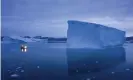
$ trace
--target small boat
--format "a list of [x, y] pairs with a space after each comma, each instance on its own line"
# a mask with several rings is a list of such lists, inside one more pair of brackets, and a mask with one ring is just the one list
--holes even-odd
[[27, 52], [27, 48], [29, 48], [25, 45], [21, 45], [21, 51], [23, 52]]

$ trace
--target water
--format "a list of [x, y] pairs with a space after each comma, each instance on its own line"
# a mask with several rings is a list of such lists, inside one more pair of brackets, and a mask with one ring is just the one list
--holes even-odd
[[133, 44], [126, 44], [124, 48], [120, 47], [108, 49], [99, 50], [83, 49], [66, 49], [66, 44], [64, 43], [51, 43], [47, 44], [39, 43], [29, 43], [27, 52], [22, 52], [20, 49], [20, 44], [2, 44], [2, 80], [133, 80], [133, 53], [133, 49], [132, 51]]

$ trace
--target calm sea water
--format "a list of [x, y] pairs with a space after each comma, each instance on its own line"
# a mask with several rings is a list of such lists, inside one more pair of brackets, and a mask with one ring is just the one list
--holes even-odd
[[110, 48], [101, 50], [81, 49], [66, 49], [66, 44], [64, 43], [54, 43], [50, 44], [38, 43], [29, 43], [28, 46], [28, 51], [26, 52], [21, 52], [20, 48], [20, 44], [2, 44], [2, 80], [133, 80], [133, 44], [126, 44], [122, 47]]

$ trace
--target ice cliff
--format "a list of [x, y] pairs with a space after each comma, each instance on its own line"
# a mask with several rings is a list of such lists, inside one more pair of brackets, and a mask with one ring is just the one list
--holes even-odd
[[125, 31], [123, 31], [113, 28], [98, 24], [85, 22], [77, 21], [73, 20], [69, 20], [68, 23], [67, 38], [67, 47], [70, 48], [102, 48], [109, 47], [118, 46], [122, 46], [124, 44], [125, 40]]

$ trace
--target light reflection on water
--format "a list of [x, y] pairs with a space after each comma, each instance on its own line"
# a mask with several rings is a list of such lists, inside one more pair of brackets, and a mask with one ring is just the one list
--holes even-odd
[[[129, 53], [133, 50], [126, 50], [130, 48], [125, 49], [121, 47], [104, 49], [105, 50], [99, 50], [81, 49], [73, 49], [59, 48], [61, 47], [55, 48], [56, 43], [52, 48], [52, 44], [45, 46], [47, 45], [37, 44], [29, 44], [28, 46], [28, 50], [27, 54], [23, 54], [20, 50], [20, 46], [19, 44], [5, 45], [3, 43], [2, 48], [2, 80], [50, 80], [133, 80], [133, 70], [132, 66], [133, 64], [130, 59], [127, 59], [129, 55], [131, 58], [132, 53]], [[57, 44], [57, 46], [61, 45], [63, 47], [64, 44]], [[11, 49], [15, 49], [15, 51], [13, 50]]]
[[27, 52], [27, 48], [25, 49], [21, 49], [22, 52]]

